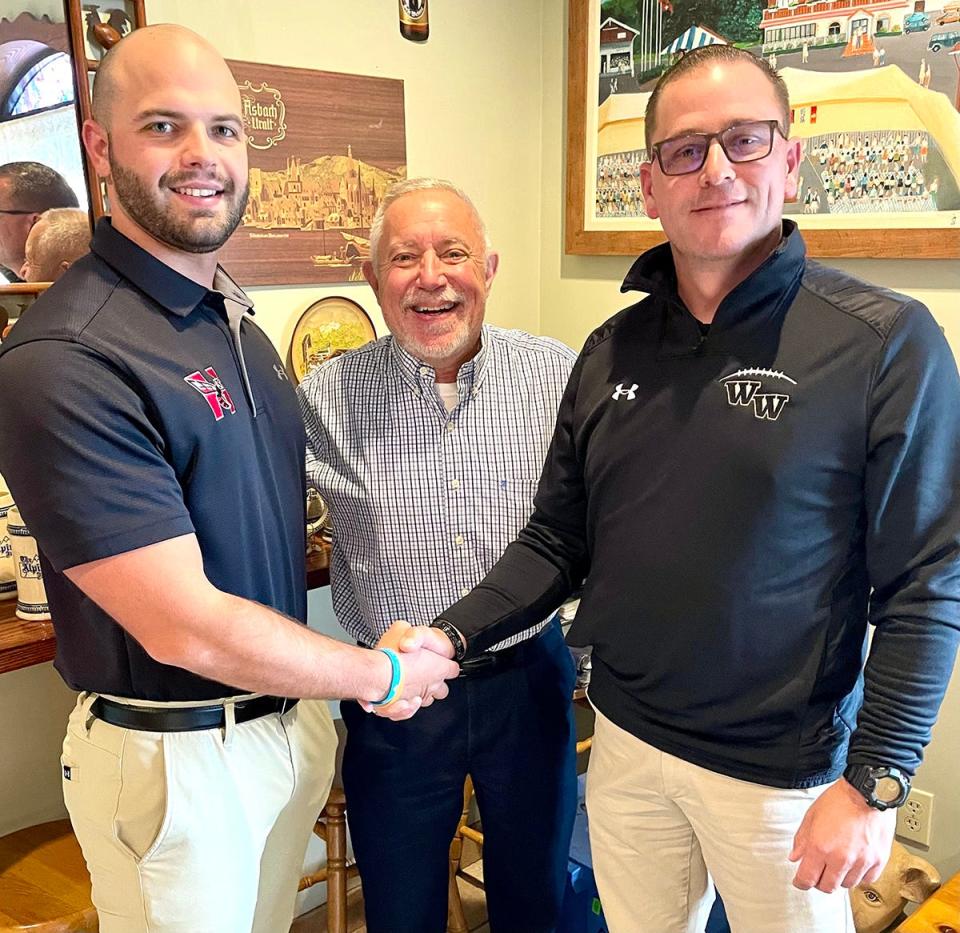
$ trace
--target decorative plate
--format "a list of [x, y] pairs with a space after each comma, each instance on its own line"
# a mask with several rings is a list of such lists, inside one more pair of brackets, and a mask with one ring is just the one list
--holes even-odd
[[290, 348], [291, 365], [297, 383], [301, 382], [314, 367], [348, 350], [357, 348], [376, 338], [376, 332], [369, 316], [359, 304], [343, 296], [329, 296], [312, 303], [301, 316], [294, 330]]

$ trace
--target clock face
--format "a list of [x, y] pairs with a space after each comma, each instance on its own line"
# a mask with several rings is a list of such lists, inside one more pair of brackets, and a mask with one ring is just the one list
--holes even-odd
[[885, 803], [890, 803], [897, 799], [901, 792], [901, 787], [898, 781], [891, 777], [883, 777], [876, 781], [874, 794], [878, 800]]

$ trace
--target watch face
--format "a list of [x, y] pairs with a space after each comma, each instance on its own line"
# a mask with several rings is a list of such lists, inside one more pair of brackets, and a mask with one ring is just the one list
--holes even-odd
[[896, 800], [901, 794], [901, 786], [899, 781], [892, 777], [886, 776], [878, 779], [875, 784], [874, 796], [880, 801], [886, 803], [890, 803]]

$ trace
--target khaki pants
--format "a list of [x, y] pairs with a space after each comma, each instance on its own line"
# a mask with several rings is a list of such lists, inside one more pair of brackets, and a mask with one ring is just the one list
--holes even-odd
[[302, 701], [282, 716], [272, 714], [236, 726], [229, 711], [226, 729], [155, 733], [123, 729], [93, 718], [88, 711], [96, 694], [81, 694], [69, 721], [63, 752], [65, 802], [91, 875], [101, 933], [284, 933], [291, 923], [298, 882], [309, 835], [331, 787], [337, 738], [326, 704], [318, 701]]
[[624, 731], [598, 712], [587, 780], [587, 805], [592, 857], [605, 918], [612, 933], [701, 933], [713, 902], [713, 881], [721, 893], [733, 933], [854, 933], [847, 890], [828, 895], [816, 890], [802, 892], [791, 884], [798, 865], [787, 861], [794, 835], [807, 809], [825, 788], [781, 789], [750, 783], [712, 772], [660, 751]]

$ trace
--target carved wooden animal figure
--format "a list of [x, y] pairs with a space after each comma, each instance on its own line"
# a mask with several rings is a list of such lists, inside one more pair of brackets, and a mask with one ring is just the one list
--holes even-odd
[[940, 876], [936, 869], [923, 859], [910, 853], [904, 846], [894, 841], [890, 858], [881, 876], [872, 884], [862, 884], [851, 890], [851, 902], [856, 933], [883, 933], [902, 915], [904, 906], [907, 902], [920, 903], [940, 886]]

